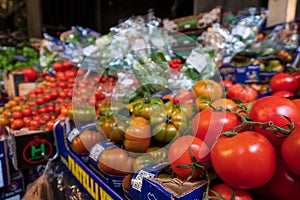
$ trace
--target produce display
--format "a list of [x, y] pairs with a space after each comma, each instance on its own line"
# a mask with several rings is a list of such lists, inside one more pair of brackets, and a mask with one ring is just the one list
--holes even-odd
[[[262, 38], [254, 27], [241, 20], [230, 33], [215, 24], [210, 33], [221, 34], [213, 43], [201, 45], [194, 41], [186, 44], [180, 40], [183, 34], [159, 28], [158, 18], [133, 17], [113, 28], [109, 34], [103, 36], [86, 34], [90, 37], [81, 37], [88, 29], [76, 28], [62, 36], [59, 41], [77, 45], [77, 50], [89, 49], [88, 56], [81, 52], [79, 57], [61, 54], [69, 48], [65, 46], [59, 53], [48, 51], [42, 54], [42, 63], [49, 70], [38, 75], [36, 88], [23, 96], [17, 96], [9, 100], [0, 111], [0, 124], [12, 130], [43, 131], [53, 130], [54, 123], [61, 119], [66, 119], [72, 128], [65, 135], [66, 149], [82, 161], [90, 171], [98, 176], [122, 197], [130, 199], [148, 198], [159, 199], [158, 192], [170, 194], [167, 198], [220, 199], [300, 199], [300, 165], [298, 157], [300, 150], [300, 101], [298, 97], [300, 93], [299, 70], [294, 62], [299, 52], [287, 45], [276, 33], [272, 32]], [[252, 14], [249, 19], [259, 23], [266, 17], [256, 18]], [[213, 48], [221, 44], [226, 45], [228, 51]], [[69, 161], [63, 160], [67, 167], [76, 166]], [[153, 188], [153, 193], [145, 194], [148, 188]], [[241, 29], [246, 36], [239, 37]], [[81, 182], [84, 178], [77, 177]]]

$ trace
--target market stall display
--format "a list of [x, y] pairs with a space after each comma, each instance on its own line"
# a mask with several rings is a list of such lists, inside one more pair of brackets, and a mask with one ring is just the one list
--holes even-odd
[[[187, 42], [181, 39], [187, 36], [181, 33], [160, 28], [160, 20], [151, 13], [145, 16], [132, 17], [115, 27], [106, 35], [90, 34], [89, 29], [75, 28], [63, 34], [60, 39], [47, 37], [41, 52], [41, 64], [47, 69], [38, 77], [36, 87], [27, 94], [10, 99], [1, 110], [1, 124], [10, 135], [12, 151], [19, 152], [14, 154], [16, 160], [27, 158], [25, 167], [14, 163], [16, 168], [27, 168], [57, 157], [75, 178], [81, 188], [93, 199], [216, 199], [241, 197], [247, 199], [299, 199], [299, 165], [296, 158], [299, 151], [298, 135], [300, 122], [298, 94], [300, 90], [298, 67], [296, 63], [298, 42], [294, 37], [296, 33], [286, 34], [286, 26], [275, 27], [272, 31], [260, 30], [266, 15], [265, 9], [257, 13], [252, 10], [251, 14], [233, 24], [230, 31], [218, 24], [213, 24], [206, 34], [205, 43], [200, 44], [193, 40]], [[27, 137], [32, 136], [29, 143], [22, 146], [15, 143], [20, 136]], [[42, 134], [54, 137], [49, 139], [42, 137]], [[53, 146], [44, 146], [56, 142]], [[15, 156], [23, 154], [23, 158]]]

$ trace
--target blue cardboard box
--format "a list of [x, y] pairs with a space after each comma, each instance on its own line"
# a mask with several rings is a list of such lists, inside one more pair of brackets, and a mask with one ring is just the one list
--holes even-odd
[[134, 174], [133, 175], [131, 181], [129, 193], [127, 196], [132, 200], [139, 200], [141, 196], [142, 190], [143, 180], [144, 182], [145, 178], [154, 178], [158, 176], [160, 172], [169, 167], [169, 163], [167, 162], [157, 162], [159, 163], [154, 163], [147, 166], [138, 171]]
[[12, 175], [12, 176], [10, 184], [5, 187], [0, 189], [0, 199], [3, 200], [21, 200], [24, 194], [25, 189], [23, 176], [19, 173]]
[[10, 176], [9, 163], [9, 159], [7, 145], [6, 140], [4, 136], [0, 136], [0, 188], [6, 187], [10, 182]]

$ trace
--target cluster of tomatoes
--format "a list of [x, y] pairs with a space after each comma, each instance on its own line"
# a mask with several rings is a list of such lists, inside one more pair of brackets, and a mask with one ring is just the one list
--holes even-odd
[[[233, 190], [235, 190], [235, 198], [248, 199], [253, 199], [256, 197], [262, 197], [268, 199], [298, 199], [300, 195], [298, 191], [300, 188], [299, 176], [300, 163], [297, 158], [300, 152], [300, 130], [299, 99], [295, 99], [291, 100], [283, 96], [273, 95], [263, 97], [258, 99], [258, 95], [253, 88], [239, 84], [233, 84], [227, 87], [225, 99], [218, 96], [220, 89], [217, 85], [208, 79], [206, 86], [199, 81], [195, 85], [194, 90], [197, 95], [197, 103], [199, 110], [193, 118], [192, 125], [192, 132], [195, 138], [183, 138], [189, 136], [183, 136], [176, 140], [171, 144], [168, 156], [170, 164], [175, 172], [182, 177], [189, 178], [194, 178], [199, 177], [203, 168], [212, 169], [220, 179], [218, 183], [212, 182], [212, 191], [209, 195], [216, 196], [216, 192], [225, 198], [231, 198]], [[271, 80], [270, 88], [274, 90], [274, 80], [278, 80], [279, 76], [288, 76], [285, 74], [279, 74]], [[210, 91], [210, 98], [202, 98], [206, 91]], [[297, 82], [293, 82], [294, 91], [298, 91]], [[190, 168], [181, 168], [177, 166], [190, 166]], [[203, 86], [198, 91], [199, 82]], [[243, 100], [238, 105], [236, 99]], [[290, 79], [294, 80], [296, 79], [289, 74]], [[173, 152], [181, 152], [181, 156]], [[190, 153], [189, 149], [193, 149], [193, 154]], [[204, 106], [206, 102], [211, 106]], [[285, 87], [278, 87], [282, 89]]]
[[[63, 62], [55, 62], [53, 68], [55, 71], [55, 76], [47, 72], [42, 74], [39, 78], [36, 88], [28, 93], [27, 95], [21, 96], [17, 96], [7, 102], [0, 112], [0, 124], [9, 127], [13, 130], [19, 130], [23, 128], [26, 128], [30, 130], [52, 130], [54, 124], [57, 120], [72, 117], [73, 113], [72, 104], [73, 95], [82, 95], [82, 92], [87, 91], [86, 89], [87, 84], [81, 81], [76, 82], [76, 76], [80, 73], [84, 74], [83, 70], [79, 69], [70, 62], [65, 61]], [[101, 90], [97, 90], [88, 100], [92, 108], [83, 113], [81, 117], [84, 118], [92, 113], [97, 106], [103, 106], [100, 104], [106, 97]], [[97, 84], [101, 85], [109, 81], [109, 77], [104, 76], [102, 77], [98, 77]], [[80, 85], [80, 88], [86, 88], [83, 90], [73, 90], [75, 85]]]
[[[96, 143], [107, 139], [117, 145], [104, 151], [98, 159], [98, 168], [108, 174], [119, 175], [124, 175], [135, 172], [145, 166], [158, 161], [168, 161], [173, 172], [167, 177], [178, 177], [184, 180], [197, 180], [205, 178], [209, 182], [210, 192], [205, 195], [215, 197], [220, 195], [224, 198], [232, 198], [232, 194], [243, 199], [253, 199], [258, 196], [270, 199], [295, 199], [299, 198], [300, 181], [300, 163], [297, 158], [300, 152], [300, 117], [298, 99], [293, 100], [280, 96], [273, 95], [259, 98], [256, 92], [253, 88], [239, 84], [233, 84], [223, 89], [222, 84], [211, 80], [200, 80], [195, 83], [192, 91], [180, 89], [176, 96], [168, 95], [161, 98], [147, 98], [135, 100], [126, 106], [130, 116], [117, 118], [113, 112], [114, 108], [108, 103], [98, 112], [98, 132], [105, 136], [96, 141], [86, 134], [82, 139], [86, 143]], [[88, 152], [82, 141], [76, 140], [75, 150], [80, 154], [83, 149]]]

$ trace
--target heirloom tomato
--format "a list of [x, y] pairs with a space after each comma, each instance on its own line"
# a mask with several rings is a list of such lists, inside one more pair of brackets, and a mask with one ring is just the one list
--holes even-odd
[[220, 109], [220, 108], [224, 110], [227, 109], [232, 110], [237, 107], [237, 105], [233, 100], [226, 98], [219, 98], [221, 99], [217, 99], [211, 103], [211, 107], [213, 108]]
[[281, 147], [281, 153], [284, 160], [287, 165], [292, 172], [299, 176], [300, 176], [300, 158], [299, 160], [300, 152], [300, 126], [297, 126], [284, 140]]
[[153, 112], [151, 118], [151, 126], [153, 127], [152, 134], [154, 138], [157, 142], [165, 144], [170, 142], [172, 140], [179, 135], [179, 133], [184, 131], [186, 128], [186, 124], [187, 122], [185, 114], [182, 112], [179, 106], [173, 106], [173, 105], [170, 100], [171, 104], [165, 107], [165, 109], [159, 109]]
[[150, 144], [151, 138], [151, 128], [147, 120], [141, 117], [133, 117], [131, 123], [129, 126], [126, 130], [124, 136], [125, 140], [124, 141], [124, 145], [126, 150], [139, 153], [142, 153], [146, 151]]
[[252, 131], [245, 131], [236, 135], [232, 137], [225, 137], [219, 138], [212, 148], [211, 153], [211, 157], [212, 165], [216, 172], [219, 177], [225, 182], [235, 187], [245, 189], [249, 189], [259, 187], [267, 183], [272, 177], [275, 171], [276, 165], [276, 156], [275, 151], [272, 145], [267, 138], [256, 132]]
[[[183, 178], [190, 178], [188, 177], [194, 178], [198, 177], [201, 173], [201, 168], [195, 166], [195, 162], [196, 162], [206, 169], [210, 166], [210, 149], [203, 141], [198, 138], [191, 136], [181, 136], [174, 141], [171, 145], [168, 152], [168, 160], [173, 171], [179, 176]], [[190, 153], [193, 152], [193, 154]]]
[[240, 120], [237, 115], [231, 112], [227, 111], [215, 111], [208, 109], [201, 111], [197, 114], [195, 116], [192, 122], [192, 131], [195, 136], [204, 141], [207, 145], [212, 146], [221, 134], [223, 132], [232, 131], [232, 127], [233, 128], [241, 124]]
[[214, 100], [223, 97], [224, 91], [222, 85], [217, 82], [213, 80], [207, 79], [203, 79], [205, 80], [199, 80], [194, 84], [193, 89], [193, 90], [197, 97], [201, 97], [203, 96], [207, 97], [212, 100]]
[[101, 132], [92, 130], [85, 130], [81, 133], [76, 137], [75, 137], [71, 143], [71, 147], [73, 151], [79, 154], [84, 154], [88, 153], [91, 148], [97, 143], [102, 141], [106, 138], [105, 137]]
[[137, 117], [142, 117], [148, 120], [150, 119], [153, 112], [154, 111], [157, 109], [161, 109], [163, 106], [164, 105], [162, 100], [159, 98], [153, 98], [147, 97], [143, 99], [144, 100], [139, 102], [135, 104], [134, 103], [132, 115], [136, 116]]
[[143, 154], [135, 159], [135, 161], [133, 165], [133, 169], [135, 173], [137, 171], [144, 167], [156, 162], [168, 161], [167, 160], [167, 151], [165, 148], [155, 147], [151, 147], [146, 150], [146, 153]]
[[225, 183], [221, 183], [221, 184], [216, 185], [211, 188], [209, 195], [210, 198], [208, 199], [217, 200], [221, 199], [224, 200], [233, 200], [231, 199], [238, 200], [252, 200], [253, 198], [244, 190], [243, 189], [235, 188], [232, 186]]
[[144, 154], [136, 158], [133, 164], [133, 171], [136, 172], [141, 169], [155, 162], [155, 161], [151, 156], [147, 154]]
[[[273, 96], [267, 96], [257, 100], [252, 106], [250, 112], [250, 117], [253, 121], [258, 122], [266, 123], [271, 121], [274, 125], [279, 126], [285, 129], [289, 129], [290, 128], [286, 125], [291, 123], [289, 121], [286, 117], [288, 117], [297, 126], [300, 122], [300, 114], [299, 110], [292, 100], [283, 97]], [[270, 131], [258, 126], [254, 126], [256, 131], [262, 134], [270, 140], [273, 145], [277, 147], [280, 146], [284, 139], [284, 138], [276, 136], [274, 131]], [[280, 136], [284, 136], [282, 133], [276, 133]], [[271, 127], [266, 127], [269, 128]]]
[[114, 142], [118, 143], [124, 140], [124, 133], [126, 129], [129, 125], [129, 122], [125, 121], [116, 121], [111, 114], [106, 116], [101, 116], [99, 120], [98, 121], [102, 130], [107, 137], [109, 139]]
[[133, 157], [129, 156], [127, 152], [124, 150], [118, 147], [113, 147], [115, 148], [109, 148], [104, 150], [101, 154], [98, 160], [98, 168], [104, 172], [108, 174], [115, 175], [123, 176], [133, 172], [133, 164], [135, 160]]
[[250, 102], [256, 100], [258, 97], [258, 92], [254, 89], [249, 86], [245, 86], [241, 84], [237, 83], [233, 85], [229, 87], [228, 86], [227, 93], [228, 98], [232, 99], [236, 99], [241, 100], [245, 102]]

